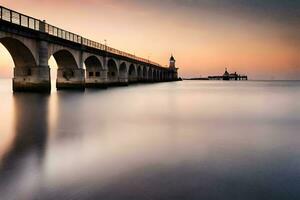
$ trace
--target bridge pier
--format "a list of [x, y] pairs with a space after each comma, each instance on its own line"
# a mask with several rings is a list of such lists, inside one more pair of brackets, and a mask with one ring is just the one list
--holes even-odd
[[84, 90], [85, 88], [85, 70], [83, 69], [72, 69], [69, 68], [65, 69], [58, 69], [57, 75], [57, 79], [56, 84], [57, 90], [65, 90], [63, 89], [70, 90]]
[[128, 78], [125, 74], [124, 76], [120, 76], [119, 79], [119, 84], [117, 85], [122, 86], [128, 86], [129, 84]]
[[138, 79], [135, 75], [135, 77], [129, 77], [128, 82], [129, 84], [133, 84], [138, 83]]
[[51, 89], [50, 72], [50, 68], [48, 67], [15, 67], [14, 70], [13, 87], [13, 91], [16, 92], [35, 92], [50, 93]]
[[107, 70], [104, 69], [96, 71], [95, 70], [87, 69], [86, 74], [85, 84], [86, 88], [107, 88]]
[[129, 74], [128, 77], [128, 83], [131, 84], [138, 83], [138, 76], [135, 74]]

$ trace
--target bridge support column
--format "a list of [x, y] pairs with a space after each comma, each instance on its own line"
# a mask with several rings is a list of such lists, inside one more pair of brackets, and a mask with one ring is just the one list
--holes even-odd
[[85, 72], [87, 73], [87, 74], [86, 78], [85, 83], [86, 88], [107, 88], [107, 70], [104, 69], [98, 72], [90, 71]]
[[37, 92], [50, 93], [51, 89], [50, 72], [50, 68], [48, 67], [18, 67], [14, 68], [13, 89], [14, 92]]
[[128, 78], [128, 82], [129, 84], [133, 84], [138, 82], [138, 80], [137, 76], [132, 76]]
[[128, 82], [128, 77], [125, 73], [123, 76], [122, 74], [119, 78], [119, 82], [118, 85], [123, 86], [128, 86], [129, 80]]
[[83, 69], [72, 69], [69, 68], [65, 69], [58, 69], [57, 76], [56, 86], [58, 90], [70, 89], [71, 90], [84, 90], [85, 88], [85, 70]]

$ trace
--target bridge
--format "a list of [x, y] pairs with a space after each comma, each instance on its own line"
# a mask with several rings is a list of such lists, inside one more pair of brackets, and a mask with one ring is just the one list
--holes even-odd
[[178, 80], [178, 74], [173, 55], [170, 60], [170, 67], [166, 68], [154, 62], [113, 48], [105, 44], [93, 41], [71, 32], [59, 28], [49, 24], [44, 21], [25, 15], [4, 7], [0, 6], [0, 42], [8, 51], [12, 57], [14, 64], [13, 91], [17, 92], [21, 91], [50, 92], [51, 86], [50, 68], [48, 62], [51, 56], [53, 56], [58, 66], [56, 85], [57, 89], [78, 89], [82, 90], [88, 87], [100, 88], [104, 87], [120, 85], [127, 85], [133, 83], [137, 83], [174, 81]]

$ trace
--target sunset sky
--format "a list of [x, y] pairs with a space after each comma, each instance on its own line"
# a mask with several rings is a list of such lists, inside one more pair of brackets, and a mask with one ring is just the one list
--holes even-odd
[[[173, 53], [180, 68], [180, 77], [192, 77], [222, 74], [226, 66], [232, 72], [247, 73], [251, 79], [300, 79], [300, 0], [200, 0], [95, 0], [1, 0], [1, 5], [31, 16], [45, 20], [49, 23], [99, 42], [108, 41], [108, 45], [141, 56], [166, 65], [171, 53]], [[0, 77], [12, 77], [13, 62], [5, 48], [0, 45]]]

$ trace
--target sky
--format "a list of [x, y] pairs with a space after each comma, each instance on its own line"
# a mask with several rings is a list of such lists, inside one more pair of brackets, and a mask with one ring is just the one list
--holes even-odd
[[[173, 53], [179, 68], [180, 77], [194, 77], [223, 74], [225, 66], [231, 71], [246, 74], [252, 79], [300, 79], [300, 0], [170, 0], [87, 0], [1, 0], [1, 5], [34, 17], [45, 20], [49, 23], [96, 41], [104, 43], [105, 38], [110, 46], [157, 62], [164, 66], [168, 64], [169, 56]], [[14, 64], [9, 54], [4, 47], [0, 45], [0, 77], [11, 77]], [[49, 60], [50, 66], [55, 69], [55, 60]]]

